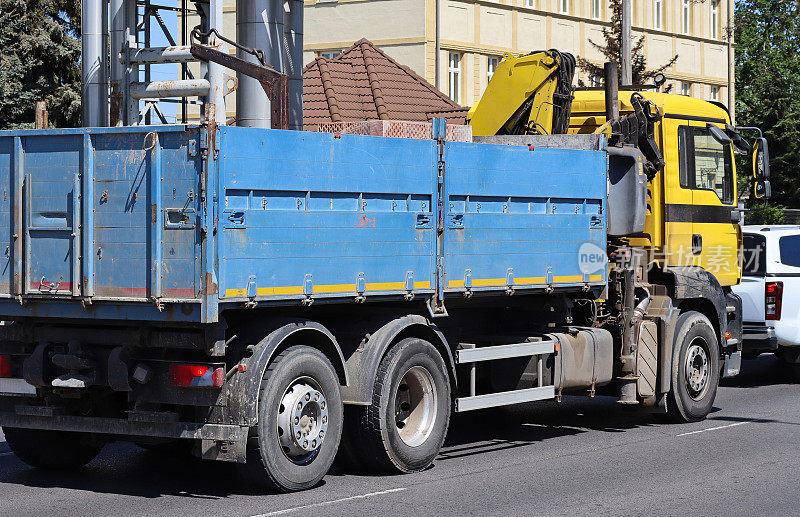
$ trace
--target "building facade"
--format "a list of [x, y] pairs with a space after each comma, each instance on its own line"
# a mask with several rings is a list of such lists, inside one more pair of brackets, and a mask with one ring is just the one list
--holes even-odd
[[[589, 42], [604, 43], [602, 28], [610, 26], [609, 0], [305, 0], [305, 62], [319, 56], [333, 57], [362, 37], [366, 37], [397, 61], [406, 65], [462, 105], [469, 106], [479, 99], [503, 53], [522, 54], [537, 50], [555, 48], [601, 65], [604, 56]], [[733, 12], [733, 0], [633, 0], [633, 38], [644, 37], [643, 52], [649, 68], [661, 66], [677, 55], [678, 59], [665, 73], [673, 92], [721, 102], [729, 106], [733, 105], [733, 44], [729, 27]], [[593, 80], [580, 71], [580, 78], [589, 85]]]

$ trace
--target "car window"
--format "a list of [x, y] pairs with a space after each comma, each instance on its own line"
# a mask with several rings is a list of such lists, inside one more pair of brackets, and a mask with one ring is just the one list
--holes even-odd
[[785, 265], [797, 267], [800, 267], [800, 235], [791, 235], [791, 236], [780, 237], [779, 244], [781, 262]]
[[722, 202], [726, 204], [732, 203], [733, 193], [733, 172], [730, 146], [723, 145], [714, 139], [707, 127], [681, 126], [679, 130], [679, 151], [680, 183], [682, 187], [686, 188], [708, 190], [714, 191]]
[[743, 270], [743, 274], [748, 275], [764, 275], [766, 271], [766, 240], [764, 236], [757, 234], [743, 234], [743, 255], [742, 260]]

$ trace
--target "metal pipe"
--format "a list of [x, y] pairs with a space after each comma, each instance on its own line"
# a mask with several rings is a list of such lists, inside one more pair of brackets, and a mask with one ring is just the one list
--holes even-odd
[[107, 125], [108, 101], [105, 78], [106, 62], [105, 58], [104, 37], [104, 18], [105, 4], [104, 0], [82, 0], [82, 22], [81, 27], [82, 49], [82, 122], [84, 127], [102, 127]]
[[440, 0], [435, 0], [435, 72], [434, 79], [436, 88], [441, 91], [440, 73], [440, 53], [441, 49], [440, 34], [440, 22], [441, 18], [440, 5]]
[[632, 27], [632, 4], [631, 0], [622, 0], [622, 27], [620, 47], [621, 53], [620, 59], [621, 65], [622, 84], [628, 86], [632, 84], [632, 37], [631, 33]]
[[733, 24], [734, 0], [728, 0], [727, 5], [726, 35], [727, 41], [728, 74], [727, 103], [732, 125], [735, 126], [735, 110], [734, 73], [734, 58], [733, 39], [734, 35]]
[[128, 58], [131, 64], [151, 64], [182, 63], [196, 61], [196, 59], [192, 56], [189, 44], [184, 46], [160, 47], [136, 49], [130, 49]]
[[605, 106], [606, 116], [606, 122], [610, 122], [619, 119], [619, 91], [618, 64], [614, 61], [604, 63]]
[[[139, 101], [130, 96], [130, 83], [139, 80], [139, 66], [126, 63], [123, 81], [123, 125], [138, 125], [139, 121]], [[138, 44], [138, 33], [137, 29], [138, 21], [138, 8], [136, 0], [123, 0], [124, 4], [124, 12], [125, 22], [124, 37], [125, 39], [123, 49], [137, 48]]]
[[[236, 13], [237, 21], [237, 42], [243, 46], [264, 51], [267, 63], [279, 72], [284, 70], [282, 62], [281, 42], [283, 38], [283, 0], [239, 0]], [[260, 83], [256, 80], [238, 72], [237, 76], [238, 84], [236, 110], [237, 126], [271, 128], [271, 104]], [[257, 58], [240, 50], [237, 57], [257, 64]]]
[[195, 79], [191, 80], [182, 80], [139, 82], [135, 82], [130, 85], [130, 95], [136, 99], [157, 99], [169, 97], [196, 96], [206, 96], [210, 94], [211, 83], [206, 79]]
[[304, 4], [303, 0], [284, 0], [283, 35], [283, 62], [285, 66], [284, 72], [288, 77], [288, 110], [289, 130], [303, 130], [303, 16]]
[[[207, 78], [210, 84], [210, 90], [206, 99], [206, 104], [210, 103], [214, 105], [214, 110], [215, 120], [217, 125], [226, 125], [227, 121], [227, 115], [224, 96], [225, 78], [225, 68], [220, 64], [209, 62], [207, 68]], [[223, 13], [223, 0], [210, 0], [208, 19], [208, 24], [210, 28], [216, 29], [218, 33], [224, 34]], [[209, 40], [208, 44], [215, 47], [218, 43], [213, 35]]]
[[125, 35], [126, 21], [124, 0], [109, 0], [110, 10], [109, 16], [110, 20], [110, 112], [109, 125], [114, 126], [120, 125], [124, 120], [123, 88], [126, 74], [125, 62], [121, 54], [125, 44]]

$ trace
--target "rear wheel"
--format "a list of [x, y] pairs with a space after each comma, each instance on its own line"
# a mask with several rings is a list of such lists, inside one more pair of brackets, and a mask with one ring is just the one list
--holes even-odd
[[675, 422], [690, 422], [704, 419], [712, 408], [720, 378], [720, 353], [715, 330], [708, 318], [696, 311], [687, 311], [678, 318], [676, 328], [674, 346], [679, 347], [678, 358], [672, 369], [671, 389], [668, 395], [668, 419]]
[[355, 408], [349, 438], [352, 450], [366, 466], [380, 471], [397, 472], [413, 472], [423, 470], [431, 464], [441, 449], [448, 427], [451, 410], [451, 399], [449, 378], [444, 360], [432, 344], [417, 338], [407, 338], [396, 344], [381, 361], [377, 374], [371, 406]]
[[283, 492], [302, 490], [316, 486], [328, 471], [336, 455], [341, 436], [343, 414], [339, 380], [331, 363], [319, 350], [305, 346], [293, 346], [277, 356], [269, 366], [263, 376], [258, 404], [258, 424], [252, 428], [247, 447], [247, 462], [243, 467], [245, 475], [251, 480], [270, 489]]
[[31, 466], [44, 469], [62, 470], [79, 468], [85, 465], [95, 458], [104, 445], [96, 441], [90, 435], [71, 432], [4, 427], [3, 432], [10, 448], [19, 459]]

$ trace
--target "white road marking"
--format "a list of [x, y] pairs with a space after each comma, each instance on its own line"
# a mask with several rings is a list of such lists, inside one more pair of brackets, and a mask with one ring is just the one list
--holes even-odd
[[720, 430], [734, 427], [742, 425], [753, 422], [752, 420], [750, 421], [743, 421], [721, 426], [704, 429], [690, 432], [683, 433], [676, 435], [677, 437], [697, 434], [712, 431]]
[[254, 517], [267, 517], [286, 514], [289, 513], [312, 508], [316, 508], [333, 504], [350, 501], [399, 492], [407, 490], [407, 488], [396, 488], [387, 490], [369, 493], [333, 500], [290, 508], [253, 516]]

